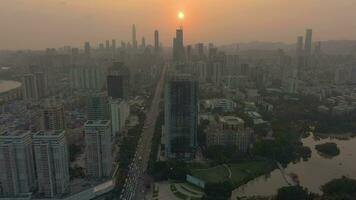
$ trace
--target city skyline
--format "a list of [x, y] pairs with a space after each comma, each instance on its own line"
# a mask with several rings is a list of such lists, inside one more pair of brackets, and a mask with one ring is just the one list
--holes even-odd
[[[325, 0], [322, 4], [316, 0], [310, 1], [286, 2], [279, 0], [255, 1], [239, 1], [227, 0], [222, 4], [216, 1], [209, 0], [204, 2], [183, 0], [177, 1], [171, 1], [153, 0], [149, 2], [135, 1], [126, 2], [109, 0], [101, 1], [94, 0], [84, 1], [80, 0], [74, 1], [68, 1], [18, 0], [14, 1], [3, 2], [0, 11], [0, 25], [3, 31], [3, 36], [0, 40], [0, 49], [43, 49], [49, 47], [60, 47], [64, 45], [80, 46], [86, 41], [91, 41], [93, 46], [97, 46], [107, 39], [113, 39], [131, 41], [131, 25], [136, 23], [137, 33], [137, 38], [145, 37], [148, 44], [154, 44], [153, 31], [157, 29], [161, 34], [160, 39], [165, 46], [171, 46], [171, 39], [174, 34], [174, 30], [182, 24], [177, 17], [178, 12], [183, 11], [185, 15], [183, 23], [184, 28], [189, 30], [186, 43], [213, 42], [219, 45], [239, 42], [260, 41], [267, 41], [295, 43], [295, 35], [301, 30], [313, 28], [318, 36], [317, 40], [352, 39], [356, 34], [356, 27], [348, 26], [346, 20], [354, 17], [353, 12], [356, 8], [356, 3], [344, 0], [338, 1]], [[7, 19], [11, 16], [11, 24]], [[348, 31], [342, 31], [347, 27]], [[24, 24], [19, 26], [13, 24]]]

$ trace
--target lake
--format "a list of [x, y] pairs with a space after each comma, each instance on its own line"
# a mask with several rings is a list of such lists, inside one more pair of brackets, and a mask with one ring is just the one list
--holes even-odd
[[[320, 186], [328, 182], [333, 179], [345, 176], [356, 179], [356, 138], [351, 138], [347, 140], [342, 140], [334, 138], [318, 139], [312, 134], [306, 138], [302, 139], [303, 144], [312, 150], [311, 158], [307, 161], [301, 161], [297, 163], [290, 163], [285, 169], [286, 173], [294, 173], [298, 175], [300, 181], [300, 185], [315, 193], [321, 193]], [[259, 177], [253, 180], [233, 191], [233, 196], [267, 196], [276, 194], [278, 188], [285, 186], [288, 186], [284, 180], [279, 170], [274, 170], [268, 175]], [[340, 154], [338, 156], [331, 158], [325, 158], [319, 155], [315, 147], [316, 144], [326, 143], [324, 142], [333, 142], [337, 144], [340, 150]]]

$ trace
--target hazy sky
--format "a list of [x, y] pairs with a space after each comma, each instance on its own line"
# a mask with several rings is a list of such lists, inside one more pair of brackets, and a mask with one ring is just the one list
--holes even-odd
[[200, 41], [221, 44], [259, 40], [260, 41], [274, 41], [295, 42], [297, 35], [303, 34], [306, 28], [313, 28], [315, 37], [319, 40], [338, 39], [356, 39], [356, 0], [0, 0], [0, 49], [34, 48], [39, 49], [49, 47], [60, 47], [66, 45], [79, 46], [87, 40], [94, 45], [107, 39], [130, 40], [131, 30], [131, 24], [136, 23], [139, 41], [144, 34], [148, 43], [152, 43], [154, 29], [160, 30], [161, 40], [165, 46], [170, 46], [175, 29], [181, 24], [176, 18], [178, 11], [183, 10], [186, 17], [183, 22], [186, 43], [196, 42]]

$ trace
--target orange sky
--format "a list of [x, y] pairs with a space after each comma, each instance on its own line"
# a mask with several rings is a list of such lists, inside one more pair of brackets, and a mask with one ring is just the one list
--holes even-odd
[[131, 24], [136, 23], [139, 40], [144, 35], [148, 43], [152, 43], [154, 29], [160, 29], [162, 42], [166, 46], [170, 46], [175, 28], [181, 24], [177, 18], [178, 11], [183, 10], [185, 14], [184, 26], [186, 43], [207, 42], [213, 42], [217, 44], [226, 44], [236, 42], [244, 42], [256, 40], [265, 41], [274, 41], [295, 42], [297, 35], [304, 34], [304, 30], [310, 27], [314, 29], [315, 36], [317, 40], [340, 39], [356, 39], [356, 0], [0, 0], [0, 49], [7, 49], [30, 48], [40, 49], [48, 47], [59, 47], [65, 45], [80, 45], [88, 39], [94, 45], [107, 39], [130, 40]]

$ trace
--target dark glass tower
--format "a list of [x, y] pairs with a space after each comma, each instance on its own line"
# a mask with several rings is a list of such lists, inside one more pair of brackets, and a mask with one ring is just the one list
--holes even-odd
[[165, 146], [166, 156], [169, 158], [176, 158], [186, 160], [190, 160], [194, 158], [195, 151], [197, 147], [197, 131], [198, 109], [198, 100], [197, 96], [198, 84], [190, 75], [178, 75], [170, 80], [166, 87], [165, 96], [165, 132], [167, 141]]

